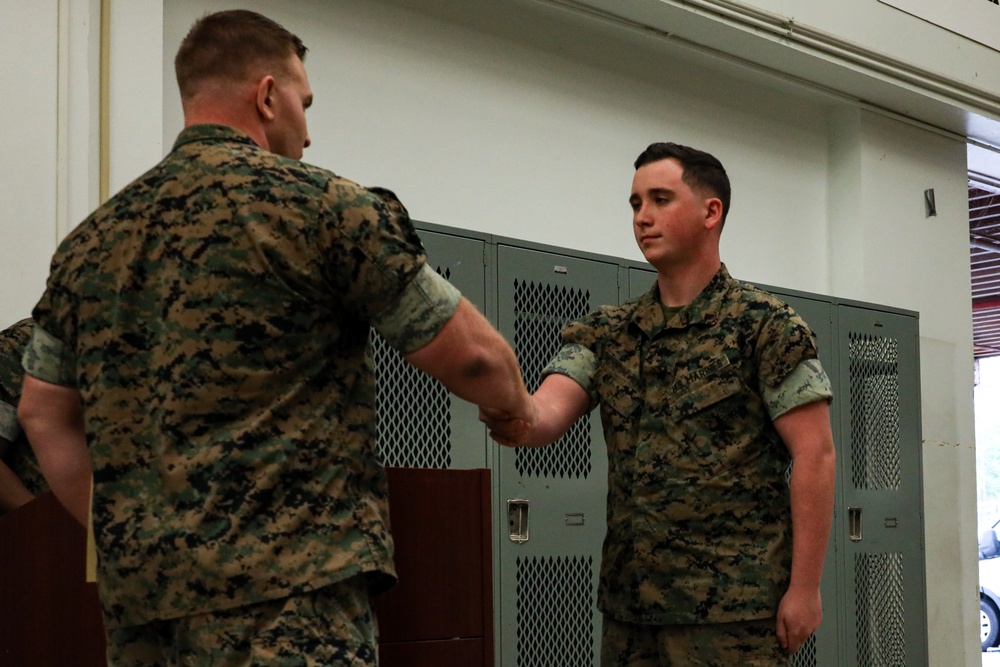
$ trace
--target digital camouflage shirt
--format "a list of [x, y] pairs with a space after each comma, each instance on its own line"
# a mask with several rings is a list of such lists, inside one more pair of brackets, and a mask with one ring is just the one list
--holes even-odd
[[456, 310], [459, 294], [425, 265], [425, 254], [404, 208], [390, 191], [363, 188], [328, 171], [262, 150], [248, 137], [222, 125], [185, 128], [164, 160], [103, 205], [70, 234], [55, 253], [46, 292], [33, 313], [38, 325], [24, 366], [30, 374], [79, 389], [94, 472], [93, 512], [101, 599], [108, 627], [129, 626], [297, 594], [365, 572], [376, 592], [394, 581], [384, 472], [374, 453], [375, 399], [370, 324], [404, 354], [425, 345]]
[[791, 556], [790, 496], [786, 476], [791, 457], [773, 425], [772, 418], [797, 405], [831, 398], [829, 383], [819, 364], [814, 336], [806, 324], [776, 297], [730, 277], [724, 266], [694, 302], [666, 317], [657, 288], [625, 305], [604, 307], [567, 327], [563, 333], [564, 346], [542, 374], [563, 373], [578, 382], [600, 406], [609, 462], [608, 527], [604, 546], [598, 604], [601, 610], [625, 622], [662, 625], [749, 620], [773, 616], [789, 580]]
[[17, 416], [17, 408], [21, 394], [24, 372], [22, 364], [22, 358], [31, 336], [33, 321], [28, 317], [0, 331], [0, 437], [8, 444], [5, 451], [0, 440], [0, 458], [20, 480], [30, 493], [37, 495], [48, 491], [48, 486], [40, 471], [37, 461], [21, 428]]

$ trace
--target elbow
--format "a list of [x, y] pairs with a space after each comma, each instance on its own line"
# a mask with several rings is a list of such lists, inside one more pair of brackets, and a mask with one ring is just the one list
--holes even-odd
[[482, 378], [488, 376], [496, 370], [496, 365], [490, 357], [483, 351], [474, 354], [462, 361], [458, 369], [459, 373], [463, 379], [473, 380]]
[[19, 403], [17, 409], [17, 418], [20, 425], [26, 432], [30, 430], [37, 420], [38, 412], [33, 401], [22, 399]]

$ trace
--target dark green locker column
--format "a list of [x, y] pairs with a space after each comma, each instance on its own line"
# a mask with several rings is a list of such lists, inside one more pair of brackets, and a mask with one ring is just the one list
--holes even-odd
[[[498, 548], [499, 574], [496, 588], [501, 626], [498, 638], [502, 667], [591, 667], [598, 666], [601, 620], [596, 608], [596, 590], [606, 518], [607, 458], [597, 410], [582, 418], [562, 439], [544, 448], [498, 448], [499, 494], [496, 525], [501, 531]], [[561, 345], [559, 333], [565, 324], [603, 305], [618, 303], [618, 265], [500, 244], [497, 249], [498, 327], [515, 348], [530, 391], [537, 389], [540, 372]]]
[[918, 336], [917, 317], [844, 304], [838, 306], [839, 386], [841, 431], [839, 455], [842, 496], [838, 528], [843, 561], [844, 665], [866, 667], [920, 667], [927, 664], [926, 603], [923, 533]]
[[[421, 468], [488, 468], [485, 427], [478, 421], [478, 407], [452, 396], [440, 383], [409, 365], [373, 331], [374, 362], [376, 373], [377, 451], [385, 466]], [[421, 231], [420, 236], [427, 252], [429, 265], [459, 289], [465, 297], [483, 311], [487, 308], [486, 290], [485, 241], [428, 231]]]

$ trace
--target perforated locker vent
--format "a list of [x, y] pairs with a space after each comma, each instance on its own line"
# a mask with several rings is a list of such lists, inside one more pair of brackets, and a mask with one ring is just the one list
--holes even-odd
[[[451, 396], [441, 383], [410, 365], [373, 329], [372, 336], [375, 379], [377, 428], [376, 453], [385, 466], [435, 468], [449, 468], [451, 464]], [[438, 267], [437, 271], [447, 279], [449, 272]]]
[[517, 667], [590, 667], [594, 664], [593, 585], [593, 557], [560, 557], [522, 558], [517, 559], [516, 588], [517, 610]]
[[903, 565], [901, 553], [882, 553], [878, 554], [857, 554], [855, 558], [855, 588], [857, 592], [856, 631], [859, 665], [878, 667], [905, 667], [905, 635], [903, 593]]
[[797, 652], [793, 655], [792, 662], [793, 667], [817, 667], [816, 635], [811, 635], [801, 646]]
[[[514, 287], [514, 347], [529, 390], [534, 391], [539, 385], [539, 374], [561, 346], [560, 332], [565, 325], [591, 311], [589, 291], [515, 280]], [[515, 455], [515, 466], [521, 476], [573, 478], [588, 477], [592, 469], [589, 419], [585, 417], [576, 422], [564, 436], [550, 446], [538, 448], [517, 448]]]
[[852, 447], [852, 480], [855, 488], [867, 490], [899, 490], [901, 476], [900, 459], [900, 397], [897, 341], [889, 338], [853, 333], [849, 335], [851, 435]]

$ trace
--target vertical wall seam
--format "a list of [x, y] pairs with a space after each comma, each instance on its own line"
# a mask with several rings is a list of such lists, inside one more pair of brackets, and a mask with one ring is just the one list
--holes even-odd
[[111, 0], [101, 0], [100, 18], [100, 90], [99, 113], [100, 117], [99, 128], [99, 200], [102, 204], [109, 198], [110, 180], [110, 44]]

